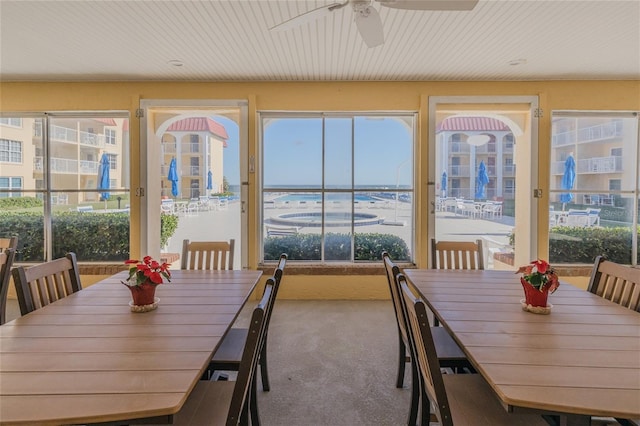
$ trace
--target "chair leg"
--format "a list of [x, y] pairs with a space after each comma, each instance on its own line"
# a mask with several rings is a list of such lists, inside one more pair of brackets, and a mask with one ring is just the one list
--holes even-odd
[[[412, 379], [411, 388], [411, 403], [408, 424], [412, 426], [417, 424], [418, 415], [420, 400], [420, 387], [419, 382], [418, 371], [416, 365], [412, 359], [411, 364]], [[425, 424], [428, 425], [428, 422]]]
[[257, 399], [257, 374], [254, 373], [254, 377], [252, 378], [252, 382], [250, 391], [248, 396], [250, 401], [250, 408], [251, 426], [260, 426], [260, 419], [258, 410]]
[[434, 413], [433, 417], [430, 411], [431, 407], [430, 402], [426, 393], [423, 389], [420, 393], [420, 419], [421, 419], [419, 424], [422, 426], [429, 426], [431, 422], [437, 422], [438, 420]]
[[263, 391], [270, 391], [270, 387], [267, 368], [267, 359], [266, 340], [261, 351], [259, 360], [260, 368], [260, 372], [262, 381], [262, 385]]
[[399, 334], [399, 354], [398, 369], [396, 387], [399, 388], [403, 388], [404, 382], [405, 369], [406, 359], [406, 348], [403, 341], [401, 336]]

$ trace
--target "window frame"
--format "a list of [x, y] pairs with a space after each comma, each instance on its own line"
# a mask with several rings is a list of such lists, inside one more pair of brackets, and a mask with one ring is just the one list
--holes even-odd
[[[269, 111], [264, 110], [257, 113], [258, 121], [258, 148], [260, 167], [258, 194], [258, 209], [259, 223], [264, 225], [265, 194], [274, 192], [293, 193], [319, 193], [324, 201], [326, 194], [351, 194], [351, 260], [325, 260], [325, 238], [326, 226], [321, 227], [321, 260], [291, 260], [295, 262], [308, 263], [321, 266], [329, 266], [336, 265], [345, 266], [370, 265], [379, 259], [369, 261], [361, 260], [355, 260], [354, 238], [357, 233], [354, 226], [355, 195], [359, 193], [376, 192], [409, 193], [411, 198], [411, 223], [406, 224], [410, 230], [410, 237], [405, 241], [409, 249], [410, 262], [415, 264], [416, 225], [417, 215], [417, 192], [416, 171], [418, 136], [418, 111], [351, 111], [347, 112]], [[356, 140], [353, 132], [351, 138], [352, 167], [351, 172], [351, 185], [349, 189], [337, 189], [331, 186], [325, 187], [324, 151], [325, 147], [325, 119], [344, 118], [351, 118], [353, 127], [355, 119], [363, 117], [396, 118], [410, 117], [412, 121], [410, 159], [406, 161], [411, 165], [411, 189], [383, 189], [372, 187], [358, 187], [355, 182], [356, 168], [352, 166], [356, 163], [354, 149]], [[320, 187], [315, 186], [301, 187], [289, 187], [265, 188], [264, 175], [264, 127], [265, 119], [279, 119], [277, 118], [311, 119], [322, 118], [322, 177]], [[270, 259], [265, 261], [264, 242], [267, 234], [259, 229], [259, 264], [274, 262]], [[323, 201], [322, 214], [325, 210]]]
[[[583, 200], [591, 194], [597, 194], [607, 191], [610, 197], [626, 195], [632, 205], [630, 226], [631, 234], [631, 255], [630, 264], [634, 266], [638, 264], [639, 239], [637, 233], [632, 231], [639, 226], [640, 192], [640, 126], [639, 111], [627, 110], [614, 111], [608, 110], [567, 110], [560, 109], [551, 111], [550, 130], [550, 145], [549, 149], [550, 163], [549, 207], [558, 194], [567, 193], [573, 194], [575, 200]], [[607, 141], [616, 138], [631, 137], [635, 135], [635, 169], [628, 172], [635, 173], [632, 187], [617, 189], [610, 189], [611, 182], [617, 180], [622, 184], [623, 179], [603, 177], [602, 182], [609, 189], [600, 189], [593, 185], [585, 187], [577, 183], [572, 190], [564, 190], [559, 186], [553, 187], [554, 175], [558, 174], [557, 166], [558, 159], [554, 158], [554, 150], [560, 150], [569, 146], [578, 146], [596, 143], [602, 144], [609, 157], [623, 157], [613, 154], [621, 149], [625, 158], [630, 158], [632, 154], [624, 153], [625, 147], [613, 146], [607, 147]], [[561, 122], [561, 131], [554, 133], [554, 125], [555, 119], [573, 119], [577, 120], [600, 119], [609, 119], [609, 123], [595, 124], [589, 127], [574, 127], [575, 122], [569, 126]], [[580, 162], [594, 158], [598, 158], [589, 151], [586, 156], [576, 152], [571, 152], [576, 162], [576, 176], [590, 172], [580, 168]], [[589, 132], [592, 128], [606, 126], [610, 131], [604, 133], [606, 137], [596, 136], [591, 136]], [[622, 133], [624, 121], [635, 120], [636, 132]], [[616, 165], [613, 170], [602, 172], [595, 168], [591, 173], [604, 175], [608, 173], [623, 173], [616, 170]], [[569, 138], [574, 132], [576, 136], [575, 140]], [[583, 201], [580, 204], [587, 204]]]
[[[6, 152], [6, 159], [2, 159], [0, 156], [0, 162], [10, 164], [23, 164], [23, 154], [24, 150], [22, 141], [14, 140], [12, 139], [0, 138], [0, 144], [6, 142], [7, 147]], [[12, 158], [16, 156], [16, 153], [19, 158], [12, 161]], [[0, 152], [5, 152], [1, 146], [0, 147]], [[20, 148], [17, 150], [11, 148], [16, 147]]]
[[[43, 220], [43, 258], [26, 260], [25, 262], [40, 262], [53, 260], [53, 199], [59, 196], [67, 196], [74, 193], [100, 193], [98, 188], [85, 188], [78, 186], [74, 188], [58, 188], [52, 181], [52, 170], [55, 157], [51, 152], [51, 143], [62, 143], [66, 142], [51, 131], [55, 127], [61, 127], [55, 120], [93, 120], [106, 116], [131, 121], [129, 111], [103, 110], [105, 111], [54, 111], [32, 112], [14, 112], [0, 111], [0, 120], [19, 120], [20, 124], [19, 128], [24, 130], [24, 119], [34, 120], [34, 126], [29, 126], [27, 139], [19, 141], [21, 148], [21, 162], [17, 164], [22, 166], [26, 172], [35, 170], [36, 165], [35, 161], [39, 156], [42, 160], [42, 176], [33, 180], [33, 187], [23, 178], [21, 188], [2, 189], [2, 193], [11, 196], [30, 196], [42, 199], [44, 203], [42, 208]], [[39, 144], [34, 144], [33, 153], [34, 157], [30, 164], [25, 157], [30, 151], [24, 144], [33, 143], [34, 138], [39, 138]], [[110, 188], [119, 192], [130, 192], [129, 179], [125, 179], [119, 188]], [[130, 139], [121, 139], [123, 154], [128, 155], [130, 148]], [[79, 165], [76, 173], [81, 173], [83, 158], [68, 159], [75, 162]], [[74, 129], [70, 129], [72, 134], [78, 136], [85, 131], [78, 132]], [[85, 143], [85, 139], [80, 138], [76, 141], [81, 144]], [[97, 259], [85, 259], [90, 262]]]

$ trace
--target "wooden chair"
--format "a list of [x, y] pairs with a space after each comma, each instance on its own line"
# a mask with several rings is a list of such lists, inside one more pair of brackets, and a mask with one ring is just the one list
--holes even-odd
[[[241, 367], [242, 351], [246, 343], [247, 337], [250, 330], [245, 328], [233, 327], [227, 333], [219, 345], [209, 365], [208, 370], [210, 375], [215, 371], [237, 371]], [[287, 258], [287, 254], [281, 254], [277, 267], [272, 278], [267, 281], [272, 280], [273, 294], [272, 299], [266, 308], [265, 317], [265, 325], [264, 338], [261, 343], [258, 360], [260, 367], [260, 373], [263, 391], [270, 391], [270, 386], [268, 377], [267, 362], [267, 338], [269, 325], [271, 316], [285, 267]], [[256, 390], [255, 385], [252, 390], [254, 397], [252, 401], [251, 411], [253, 416], [257, 417]]]
[[15, 250], [13, 251], [17, 251], [18, 240], [18, 236], [13, 236], [9, 238], [0, 238], [0, 252], [8, 248]]
[[202, 270], [233, 270], [235, 240], [231, 238], [228, 242], [224, 241], [198, 241], [190, 242], [187, 238], [183, 242], [183, 246], [181, 262], [181, 269]]
[[19, 303], [21, 314], [25, 315], [33, 311], [65, 297], [82, 289], [75, 253], [68, 253], [65, 257], [29, 267], [20, 266], [13, 269], [12, 273]]
[[[398, 286], [395, 278], [400, 272], [398, 267], [391, 260], [388, 252], [383, 251], [382, 256], [387, 276], [388, 283], [396, 317], [398, 332], [399, 351], [396, 387], [403, 388], [406, 362], [411, 362], [412, 382], [412, 401], [409, 419], [409, 424], [415, 425], [419, 408], [419, 390], [417, 374], [417, 368], [411, 356], [407, 356], [409, 346], [406, 321], [403, 314]], [[462, 350], [443, 327], [435, 327], [432, 331], [439, 363], [441, 368], [450, 368], [454, 369], [465, 368], [474, 371]]]
[[[441, 241], [437, 242], [432, 237], [431, 242], [431, 257], [433, 269], [455, 269], [466, 270], [471, 269], [484, 270], [484, 260], [482, 240], [479, 239], [474, 242], [460, 241]], [[434, 317], [434, 325], [439, 326], [439, 320]]]
[[602, 256], [597, 256], [594, 265], [587, 289], [592, 293], [625, 307], [640, 312], [640, 269], [615, 263], [607, 260]]
[[480, 270], [484, 269], [482, 240], [479, 239], [474, 242], [458, 241], [442, 241], [436, 242], [436, 239], [431, 239], [431, 256], [433, 269], [475, 269]]
[[6, 309], [7, 297], [11, 273], [11, 268], [14, 260], [15, 252], [14, 248], [6, 248], [4, 251], [0, 250], [0, 326], [6, 322]]
[[511, 414], [506, 411], [491, 388], [480, 374], [441, 374], [432, 332], [434, 328], [429, 325], [426, 306], [410, 289], [403, 274], [395, 276], [401, 291], [401, 303], [408, 327], [409, 344], [412, 355], [416, 360], [419, 376], [418, 381], [420, 389], [420, 417], [417, 424], [429, 426], [432, 408], [435, 418], [442, 426], [483, 424], [495, 426], [538, 425], [548, 425], [541, 416], [533, 414]]
[[[260, 420], [256, 413], [250, 412], [250, 406], [254, 404], [255, 392], [251, 389], [255, 387], [255, 378], [260, 349], [266, 336], [268, 306], [273, 304], [275, 297], [274, 285], [276, 280], [269, 277], [261, 300], [253, 311], [239, 367], [236, 381], [218, 381], [200, 380], [189, 395], [182, 408], [171, 420], [173, 425], [184, 426], [219, 425], [235, 426], [240, 424], [249, 425], [249, 415], [251, 415], [251, 425], [260, 425]], [[151, 419], [142, 419], [138, 422], [134, 420], [127, 423], [131, 424], [148, 424]]]

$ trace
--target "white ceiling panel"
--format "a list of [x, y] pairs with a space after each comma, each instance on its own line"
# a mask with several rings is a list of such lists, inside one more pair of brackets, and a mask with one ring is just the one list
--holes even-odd
[[480, 0], [473, 11], [421, 11], [392, 9], [372, 0], [371, 6], [378, 10], [383, 24], [385, 44], [369, 49], [358, 32], [351, 3], [324, 16], [284, 31], [269, 31], [270, 27], [333, 1], [273, 1], [269, 0], [193, 1], [100, 0], [96, 1], [28, 1], [0, 0], [0, 79], [4, 81], [97, 81], [152, 80], [209, 81], [265, 81], [438, 80], [442, 81], [483, 80], [616, 79], [640, 79], [640, 0], [559, 0], [551, 1], [529, 0]]

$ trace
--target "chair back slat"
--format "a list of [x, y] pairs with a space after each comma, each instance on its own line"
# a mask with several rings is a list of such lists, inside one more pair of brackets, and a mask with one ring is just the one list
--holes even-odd
[[255, 385], [254, 377], [259, 357], [258, 355], [265, 335], [266, 325], [266, 310], [271, 303], [274, 296], [274, 289], [275, 279], [269, 278], [265, 286], [265, 290], [261, 300], [253, 311], [246, 341], [230, 405], [226, 423], [229, 426], [239, 424], [242, 418], [246, 418], [248, 415], [249, 400], [251, 394], [250, 387]]
[[398, 267], [390, 258], [388, 252], [384, 251], [382, 255], [386, 273], [391, 297], [393, 303], [397, 326], [404, 342], [407, 342], [407, 332], [400, 299], [398, 288], [395, 282], [395, 278], [400, 271]]
[[14, 269], [12, 273], [22, 316], [26, 314], [63, 298], [82, 289], [75, 253], [68, 253], [65, 257], [41, 264], [28, 267], [21, 266]]
[[6, 307], [8, 291], [11, 274], [11, 269], [15, 255], [15, 250], [12, 248], [6, 248], [4, 251], [0, 250], [0, 326], [6, 322]]
[[18, 236], [13, 236], [9, 238], [0, 238], [0, 252], [4, 251], [4, 250], [9, 248], [15, 250], [13, 251], [17, 251], [18, 240]]
[[198, 241], [190, 242], [187, 238], [183, 242], [183, 246], [181, 262], [181, 269], [200, 270], [232, 270], [233, 266], [235, 243], [234, 238], [228, 241]]
[[603, 256], [597, 256], [588, 287], [588, 291], [627, 308], [640, 312], [640, 269], [605, 260]]
[[408, 285], [404, 275], [400, 273], [395, 276], [400, 288], [403, 312], [406, 317], [409, 339], [409, 344], [413, 357], [417, 360], [417, 364], [420, 374], [420, 381], [422, 390], [428, 397], [431, 404], [431, 408], [442, 426], [453, 426], [450, 408], [442, 376], [425, 304], [422, 300], [416, 297]]
[[436, 242], [436, 239], [431, 239], [432, 269], [467, 269], [480, 270], [484, 269], [482, 240], [479, 239], [474, 242], [460, 241], [442, 241]]

